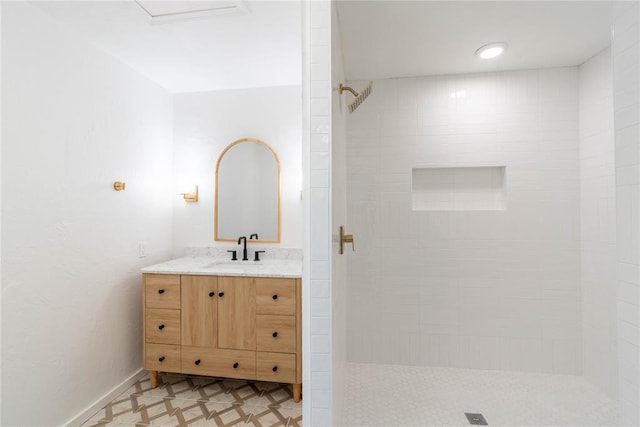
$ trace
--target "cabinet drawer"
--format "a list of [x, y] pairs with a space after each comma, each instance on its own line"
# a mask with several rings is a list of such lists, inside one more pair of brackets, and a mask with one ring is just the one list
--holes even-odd
[[296, 292], [295, 279], [259, 278], [255, 278], [256, 288], [256, 314], [296, 315]]
[[296, 375], [296, 365], [295, 354], [272, 353], [264, 352], [257, 352], [257, 369], [256, 380], [289, 383], [295, 383]]
[[156, 344], [145, 344], [145, 356], [144, 367], [146, 370], [150, 370], [166, 372], [179, 372], [181, 366], [180, 359], [181, 353], [180, 346], [176, 345]]
[[145, 309], [145, 341], [151, 343], [176, 344], [180, 344], [180, 310], [162, 309]]
[[256, 315], [257, 331], [257, 350], [262, 351], [288, 353], [295, 353], [296, 349], [296, 333], [295, 316], [263, 315]]
[[255, 379], [256, 373], [256, 351], [216, 349], [200, 347], [189, 347], [183, 346], [181, 359], [182, 363], [182, 372], [192, 374], [233, 378], [248, 379]]
[[145, 274], [144, 278], [145, 286], [145, 307], [150, 308], [163, 308], [180, 309], [180, 275]]

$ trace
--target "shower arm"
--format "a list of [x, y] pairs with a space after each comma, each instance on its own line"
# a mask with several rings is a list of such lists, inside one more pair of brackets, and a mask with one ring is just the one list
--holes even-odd
[[342, 94], [345, 90], [348, 91], [356, 97], [360, 96], [359, 95], [353, 88], [346, 86], [345, 86], [342, 84], [340, 84], [339, 87], [340, 94]]

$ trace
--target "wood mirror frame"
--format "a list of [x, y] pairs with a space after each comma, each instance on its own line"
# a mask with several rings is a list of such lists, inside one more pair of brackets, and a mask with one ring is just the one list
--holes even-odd
[[[253, 143], [261, 145], [271, 153], [275, 162], [277, 174], [277, 229], [275, 234], [276, 238], [261, 238], [259, 233], [259, 238], [254, 242], [273, 243], [280, 243], [281, 238], [281, 168], [279, 159], [276, 153], [270, 145], [259, 139], [255, 138], [242, 138], [231, 143], [221, 152], [216, 163], [214, 182], [215, 191], [214, 204], [214, 241], [221, 241], [236, 242], [239, 236], [232, 237], [224, 236], [220, 236], [219, 224], [219, 172], [221, 163], [225, 155], [234, 147], [240, 144], [247, 143]], [[246, 234], [249, 237], [250, 232], [246, 233], [243, 232], [242, 235]]]

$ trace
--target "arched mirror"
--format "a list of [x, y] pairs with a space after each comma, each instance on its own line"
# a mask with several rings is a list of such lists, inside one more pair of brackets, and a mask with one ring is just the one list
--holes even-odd
[[259, 242], [280, 242], [280, 163], [275, 151], [263, 141], [253, 138], [243, 138], [232, 143], [224, 149], [217, 161], [215, 176], [214, 239], [218, 241], [237, 241], [238, 237], [257, 233]]

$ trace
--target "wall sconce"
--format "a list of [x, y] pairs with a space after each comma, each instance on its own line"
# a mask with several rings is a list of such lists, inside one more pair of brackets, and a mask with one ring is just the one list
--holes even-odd
[[113, 185], [114, 190], [118, 191], [122, 191], [125, 190], [126, 184], [125, 182], [116, 181]]
[[186, 202], [198, 202], [198, 187], [196, 184], [195, 192], [193, 193], [181, 193], [181, 194]]

